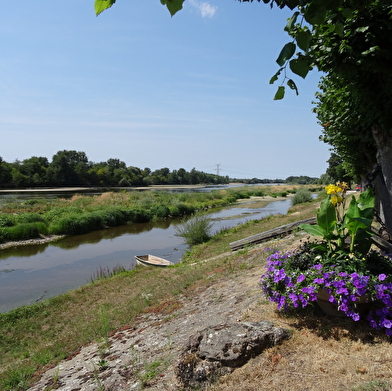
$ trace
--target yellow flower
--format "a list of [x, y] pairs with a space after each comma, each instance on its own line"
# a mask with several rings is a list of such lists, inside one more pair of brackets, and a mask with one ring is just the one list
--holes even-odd
[[335, 195], [331, 197], [331, 202], [335, 207], [337, 203], [337, 195], [336, 197]]
[[335, 187], [336, 189], [336, 186], [332, 184], [331, 184], [327, 186], [326, 185], [325, 189], [328, 195], [329, 194], [336, 194]]
[[328, 195], [329, 194], [335, 195], [343, 190], [339, 187], [332, 184], [331, 184], [329, 185], [325, 188], [325, 189]]

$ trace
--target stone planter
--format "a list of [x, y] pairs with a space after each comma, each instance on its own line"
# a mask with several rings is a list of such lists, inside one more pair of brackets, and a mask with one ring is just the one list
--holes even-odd
[[[343, 317], [348, 316], [342, 311], [338, 310], [337, 305], [330, 302], [329, 300], [330, 294], [323, 288], [318, 291], [317, 297], [317, 302], [322, 311], [326, 314], [338, 317]], [[353, 309], [361, 315], [369, 311], [371, 303], [372, 303], [369, 299], [367, 295], [363, 295], [356, 298], [358, 299], [353, 303]]]

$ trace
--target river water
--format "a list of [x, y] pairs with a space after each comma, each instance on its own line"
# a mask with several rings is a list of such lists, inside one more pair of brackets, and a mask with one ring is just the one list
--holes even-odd
[[[153, 254], [165, 258], [175, 263], [180, 262], [183, 254], [187, 247], [181, 237], [176, 236], [176, 225], [181, 224], [179, 220], [154, 223], [128, 225], [94, 232], [88, 234], [68, 237], [56, 242], [43, 245], [27, 246], [4, 250], [0, 250], [0, 312], [6, 312], [19, 306], [31, 304], [38, 301], [61, 294], [90, 282], [92, 277], [97, 274], [100, 269], [111, 270], [119, 265], [131, 270], [135, 265], [134, 255]], [[247, 202], [210, 214], [213, 223], [212, 234], [224, 228], [232, 227], [250, 220], [259, 219], [271, 214], [286, 214], [291, 205], [291, 199], [279, 201], [274, 201], [267, 204]]]

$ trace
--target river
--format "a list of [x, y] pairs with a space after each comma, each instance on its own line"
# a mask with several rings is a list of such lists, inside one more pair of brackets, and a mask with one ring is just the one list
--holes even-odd
[[[187, 247], [183, 242], [183, 238], [176, 236], [176, 226], [181, 222], [178, 220], [152, 223], [127, 225], [82, 235], [67, 237], [57, 242], [40, 245], [19, 247], [0, 251], [0, 312], [6, 312], [14, 308], [24, 305], [28, 305], [41, 300], [61, 294], [90, 282], [92, 277], [97, 274], [100, 269], [110, 270], [119, 265], [129, 269], [135, 266], [134, 256], [148, 253], [163, 257], [175, 263], [180, 262], [183, 254]], [[212, 233], [255, 219], [259, 219], [271, 214], [286, 214], [291, 205], [291, 199], [273, 201], [268, 204], [247, 202], [239, 204], [211, 214], [213, 224]]]

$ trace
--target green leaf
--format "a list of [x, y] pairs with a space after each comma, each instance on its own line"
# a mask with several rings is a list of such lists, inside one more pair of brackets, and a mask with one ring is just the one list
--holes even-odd
[[277, 91], [274, 97], [274, 100], [280, 100], [284, 98], [285, 92], [285, 87], [283, 86], [279, 86]]
[[341, 11], [342, 16], [347, 19], [352, 17], [353, 15], [353, 10], [350, 8], [343, 8]]
[[296, 39], [299, 48], [306, 52], [310, 47], [311, 42], [312, 38], [312, 35], [309, 30], [302, 30], [297, 34]]
[[337, 22], [335, 25], [335, 33], [342, 37], [343, 35], [344, 27], [342, 23]]
[[289, 87], [290, 88], [293, 90], [295, 90], [297, 96], [299, 93], [298, 94], [298, 89], [295, 83], [292, 79], [289, 79], [287, 82], [287, 84]]
[[358, 201], [358, 208], [359, 208], [361, 212], [361, 216], [369, 219], [373, 219], [374, 216], [373, 211], [375, 206], [375, 202], [374, 195], [372, 188], [369, 187], [366, 191], [360, 194]]
[[105, 10], [111, 7], [116, 1], [117, 0], [95, 0], [95, 5], [94, 3], [95, 11], [95, 12], [97, 16]]
[[307, 59], [303, 56], [297, 58], [290, 61], [289, 65], [292, 72], [304, 78], [306, 77], [310, 69], [309, 63]]
[[270, 80], [269, 84], [273, 84], [274, 82], [278, 80], [278, 78], [281, 73], [281, 71], [285, 68], [280, 68], [277, 72]]
[[309, 6], [306, 8], [304, 16], [305, 16], [306, 21], [312, 25], [319, 25], [323, 23], [325, 21], [327, 12], [326, 9], [325, 5], [315, 2], [311, 2]]
[[317, 223], [321, 228], [324, 232], [326, 238], [330, 237], [333, 233], [336, 223], [336, 212], [334, 207], [331, 202], [331, 198], [332, 197], [328, 196], [321, 202], [320, 207], [317, 213]]
[[294, 54], [296, 49], [296, 45], [292, 42], [288, 43], [282, 48], [282, 49], [276, 61], [279, 64], [277, 65], [283, 66], [287, 60], [289, 60]]
[[308, 233], [315, 236], [324, 236], [324, 232], [321, 227], [313, 225], [307, 224], [302, 224], [298, 227], [304, 230]]
[[183, 4], [185, 0], [161, 0], [161, 4], [166, 6], [172, 16], [174, 16], [178, 11], [182, 9]]
[[297, 18], [299, 14], [298, 10], [297, 12], [295, 12], [291, 18], [287, 19], [288, 21], [287, 25], [285, 26], [284, 31], [288, 32], [289, 34], [292, 30], [292, 29], [296, 22]]

